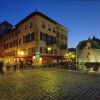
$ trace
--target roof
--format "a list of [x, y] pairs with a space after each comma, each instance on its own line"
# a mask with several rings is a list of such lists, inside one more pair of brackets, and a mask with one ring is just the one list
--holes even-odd
[[74, 48], [68, 48], [68, 51], [71, 52], [76, 52], [76, 49]]
[[12, 27], [14, 26], [12, 25], [7, 21], [4, 21], [0, 23], [0, 25], [8, 25]]
[[85, 48], [87, 44], [87, 42], [90, 42], [91, 44], [91, 48], [96, 49], [100, 49], [100, 39], [98, 39], [94, 37], [92, 39], [84, 40], [85, 41], [80, 41], [78, 45], [77, 46], [79, 50], [81, 50]]
[[38, 11], [34, 12], [33, 12], [29, 15], [23, 19], [18, 23], [16, 24], [16, 28], [17, 27], [26, 21], [30, 18], [36, 15], [38, 15], [54, 23], [55, 24], [59, 24], [60, 25], [67, 30], [69, 30], [63, 26], [52, 19], [44, 14], [40, 12], [36, 12]]

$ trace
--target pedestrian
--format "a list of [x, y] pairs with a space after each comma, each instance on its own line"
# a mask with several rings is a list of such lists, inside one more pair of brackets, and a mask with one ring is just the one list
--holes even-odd
[[0, 61], [0, 74], [3, 75], [4, 73], [3, 68], [4, 64], [3, 61]]
[[17, 67], [17, 60], [14, 61], [14, 65], [13, 68], [14, 66], [14, 71], [16, 71]]
[[32, 63], [32, 61], [28, 61], [27, 64], [29, 69], [31, 69]]
[[11, 65], [9, 61], [6, 63], [7, 72], [8, 71], [10, 71]]
[[19, 61], [20, 65], [20, 70], [23, 70], [24, 69], [23, 62], [22, 60]]

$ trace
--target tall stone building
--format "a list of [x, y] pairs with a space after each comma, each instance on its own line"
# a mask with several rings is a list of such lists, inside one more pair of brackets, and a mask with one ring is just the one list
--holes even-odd
[[64, 56], [66, 52], [68, 44], [68, 38], [67, 40], [68, 34], [68, 29], [58, 23], [52, 19], [40, 12], [34, 12], [32, 13], [23, 19], [17, 24], [16, 24], [15, 28], [11, 30], [6, 32], [3, 36], [4, 52], [4, 58], [20, 59], [27, 60], [33, 60], [31, 59], [38, 60], [35, 62], [39, 63], [39, 59], [42, 63], [42, 64], [50, 62], [55, 62], [65, 60], [65, 58]]

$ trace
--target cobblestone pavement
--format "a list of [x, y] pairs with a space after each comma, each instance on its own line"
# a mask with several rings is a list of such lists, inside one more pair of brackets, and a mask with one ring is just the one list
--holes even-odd
[[73, 72], [68, 72], [67, 70], [59, 69], [34, 69], [36, 70], [18, 71], [10, 73], [6, 73], [4, 76], [0, 76], [0, 100], [100, 100], [100, 76], [94, 75], [85, 74]]

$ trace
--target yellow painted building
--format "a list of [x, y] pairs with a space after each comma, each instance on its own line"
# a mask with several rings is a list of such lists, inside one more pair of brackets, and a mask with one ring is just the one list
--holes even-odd
[[24, 58], [22, 59], [29, 60], [33, 59], [38, 59], [43, 63], [59, 61], [64, 60], [64, 56], [66, 52], [68, 44], [68, 38], [67, 40], [68, 34], [68, 29], [58, 23], [52, 19], [40, 12], [34, 12], [32, 13], [23, 19], [17, 24], [16, 23], [15, 29], [6, 33], [3, 37], [4, 49], [4, 58], [11, 57], [15, 59]]

